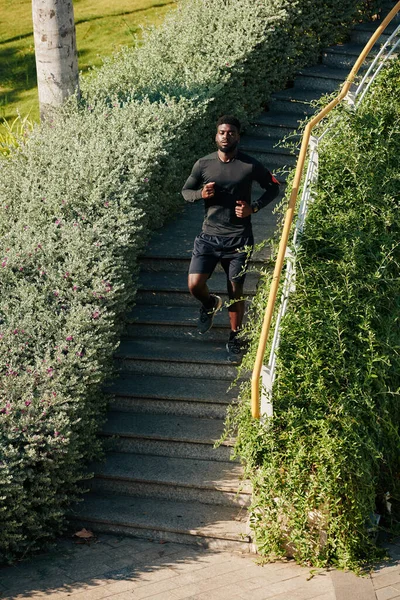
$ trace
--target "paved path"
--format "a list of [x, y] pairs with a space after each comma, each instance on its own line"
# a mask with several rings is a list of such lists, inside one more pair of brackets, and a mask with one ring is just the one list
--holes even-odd
[[350, 573], [312, 569], [301, 567], [290, 561], [258, 565], [256, 557], [245, 554], [202, 549], [196, 547], [172, 543], [162, 543], [110, 535], [101, 535], [97, 541], [82, 545], [75, 544], [70, 538], [58, 542], [52, 551], [11, 567], [0, 568], [0, 599], [5, 600], [63, 600], [101, 600], [108, 597], [114, 600], [302, 600], [400, 600], [400, 542], [388, 546], [392, 560], [377, 567], [369, 577], [359, 578]]

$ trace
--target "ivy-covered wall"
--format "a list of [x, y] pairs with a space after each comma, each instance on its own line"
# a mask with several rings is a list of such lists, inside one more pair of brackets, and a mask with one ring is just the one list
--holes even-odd
[[[244, 386], [240, 403], [230, 411], [228, 429], [237, 433], [237, 451], [244, 460], [255, 491], [251, 513], [251, 521], [261, 552], [267, 556], [283, 556], [290, 550], [298, 561], [319, 566], [335, 563], [342, 567], [357, 569], [376, 556], [377, 514], [381, 517], [380, 528], [398, 528], [399, 516], [400, 428], [400, 218], [400, 145], [398, 133], [400, 125], [400, 99], [397, 92], [400, 79], [400, 63], [398, 59], [386, 70], [370, 90], [356, 114], [344, 106], [330, 115], [334, 125], [321, 147], [316, 197], [309, 210], [296, 265], [296, 286], [283, 322], [277, 365], [277, 376], [272, 397], [275, 415], [264, 423], [251, 419], [249, 407], [250, 389]], [[253, 314], [248, 325], [248, 334], [253, 340], [244, 366], [253, 367], [263, 311], [267, 301], [268, 273], [267, 286], [261, 288], [253, 304]]]

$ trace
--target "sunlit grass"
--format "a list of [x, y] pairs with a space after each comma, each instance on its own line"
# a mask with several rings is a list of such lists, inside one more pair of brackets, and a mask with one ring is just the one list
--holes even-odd
[[[168, 0], [115, 0], [111, 3], [107, 0], [74, 0], [74, 8], [77, 38], [79, 70], [84, 74], [90, 67], [102, 65], [102, 57], [110, 55], [124, 45], [131, 45], [136, 37], [140, 36], [141, 26], [156, 25], [161, 22], [165, 14], [175, 6], [175, 2]], [[39, 119], [31, 9], [31, 0], [0, 0], [0, 121], [4, 118], [10, 122], [20, 113], [23, 117], [29, 115], [30, 120], [35, 121]]]

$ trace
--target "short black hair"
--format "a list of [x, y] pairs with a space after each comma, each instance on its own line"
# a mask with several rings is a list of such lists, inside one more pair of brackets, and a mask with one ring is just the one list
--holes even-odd
[[222, 115], [218, 120], [216, 125], [217, 129], [220, 125], [227, 124], [235, 126], [238, 131], [239, 134], [241, 129], [241, 124], [240, 122], [235, 116], [231, 115]]

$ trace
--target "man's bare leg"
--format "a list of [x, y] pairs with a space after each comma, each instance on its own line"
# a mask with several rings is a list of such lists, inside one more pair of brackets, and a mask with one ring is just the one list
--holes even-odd
[[206, 308], [210, 309], [213, 308], [214, 300], [210, 293], [207, 284], [210, 274], [195, 274], [189, 273], [188, 278], [188, 287], [191, 294], [195, 298]]
[[231, 302], [236, 299], [238, 301], [230, 305], [228, 309], [231, 329], [232, 332], [236, 332], [240, 330], [242, 326], [245, 308], [245, 304], [244, 300], [240, 300], [243, 296], [243, 283], [239, 283], [228, 280], [227, 286], [228, 288], [228, 294]]
[[209, 277], [209, 274], [189, 274], [188, 276], [188, 285], [191, 295], [199, 301], [202, 305], [199, 318], [198, 327], [200, 333], [206, 333], [212, 326], [215, 313], [222, 307], [222, 301], [220, 297], [210, 293], [207, 285], [207, 281]]
[[245, 303], [243, 299], [243, 283], [239, 283], [228, 280], [227, 284], [230, 301], [237, 300], [237, 301], [231, 304], [228, 309], [231, 329], [229, 339], [226, 345], [229, 361], [236, 364], [240, 363], [243, 355], [243, 342], [239, 339], [238, 335], [241, 329], [243, 321], [245, 307]]

